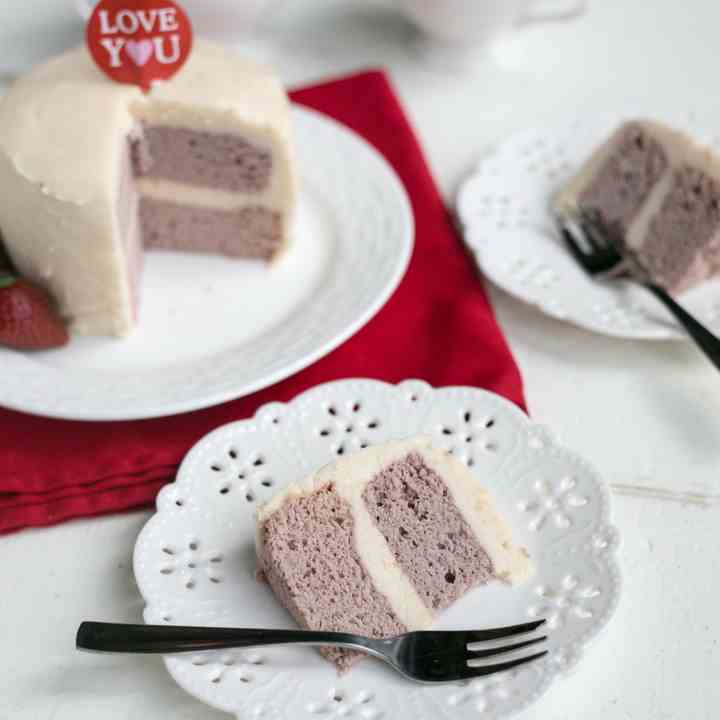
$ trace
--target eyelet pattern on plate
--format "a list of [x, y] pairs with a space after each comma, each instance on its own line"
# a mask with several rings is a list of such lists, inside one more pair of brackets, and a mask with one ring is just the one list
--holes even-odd
[[[527, 546], [538, 571], [524, 586], [509, 588], [495, 582], [474, 592], [441, 619], [438, 626], [445, 628], [509, 624], [540, 616], [548, 618], [551, 627], [548, 658], [527, 668], [466, 684], [432, 687], [416, 686], [369, 659], [339, 679], [333, 667], [311, 649], [295, 647], [207, 653], [165, 658], [169, 672], [183, 688], [206, 703], [244, 718], [311, 720], [324, 717], [369, 720], [458, 720], [508, 717], [531, 703], [546, 690], [554, 679], [580, 661], [586, 644], [607, 623], [618, 601], [620, 585], [616, 556], [617, 534], [609, 519], [609, 492], [594, 470], [506, 400], [485, 391], [469, 388], [434, 388], [415, 380], [395, 386], [367, 380], [333, 382], [310, 390], [286, 405], [273, 404], [259, 410], [256, 417], [217, 429], [198, 443], [183, 461], [176, 482], [160, 491], [156, 514], [140, 534], [135, 550], [135, 574], [146, 605], [145, 621], [159, 623], [281, 627], [293, 624], [265, 584], [256, 580], [254, 540], [256, 508], [285, 485], [362, 446], [421, 433], [429, 434], [437, 445], [459, 457], [492, 493], [521, 543]], [[255, 494], [252, 503], [247, 498], [248, 488]]]
[[[623, 120], [641, 117], [660, 118], [692, 135], [697, 141], [718, 148], [718, 138], [706, 130], [712, 123], [704, 123], [692, 113], [668, 113], [641, 108], [606, 115], [590, 115], [571, 124], [548, 128], [530, 129], [513, 135], [486, 155], [462, 186], [457, 199], [457, 208], [465, 236], [484, 274], [504, 290], [551, 316], [606, 335], [628, 338], [655, 340], [686, 340], [674, 320], [645, 289], [625, 283], [604, 283], [591, 280], [569, 256], [558, 236], [550, 210], [551, 197], [577, 171], [584, 160]], [[682, 302], [715, 332], [720, 332], [720, 279], [715, 279], [685, 295]]]

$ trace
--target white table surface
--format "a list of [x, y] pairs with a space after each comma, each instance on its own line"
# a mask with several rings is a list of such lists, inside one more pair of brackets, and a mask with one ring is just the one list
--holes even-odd
[[[514, 129], [641, 101], [652, 107], [670, 104], [700, 108], [720, 123], [717, 29], [720, 25], [720, 5], [713, 0], [637, 2], [591, 0], [591, 13], [573, 24], [526, 30], [507, 43], [499, 55], [479, 62], [472, 73], [451, 73], [419, 64], [411, 47], [413, 31], [404, 21], [365, 2], [307, 0], [289, 4], [270, 34], [242, 43], [247, 52], [275, 63], [291, 85], [366, 66], [387, 66], [424, 144], [436, 178], [450, 202], [459, 181], [482, 151]], [[0, 610], [0, 720], [222, 718], [186, 695], [167, 676], [160, 660], [82, 655], [73, 650], [75, 626], [84, 618], [138, 622], [143, 608], [131, 574], [131, 550], [148, 511], [0, 537], [0, 563], [3, 577]], [[613, 514], [623, 536], [624, 593], [616, 617], [572, 676], [557, 683], [542, 701], [522, 715], [523, 720], [709, 720], [720, 715], [720, 611], [720, 574], [717, 570], [720, 505], [705, 507], [617, 495]], [[642, 344], [601, 338], [546, 318], [493, 290], [495, 308], [524, 374], [531, 413], [594, 463], [611, 483], [720, 492], [720, 377], [690, 346]], [[0, 66], [21, 65], [80, 37], [80, 29], [59, 0], [3, 1], [0, 10]]]

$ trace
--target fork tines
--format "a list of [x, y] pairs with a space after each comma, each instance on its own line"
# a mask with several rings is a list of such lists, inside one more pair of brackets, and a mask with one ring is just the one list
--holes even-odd
[[[547, 635], [534, 637], [507, 645], [503, 645], [500, 641], [513, 637], [531, 634], [546, 622], [542, 620], [507, 627], [481, 631], [470, 631], [465, 634], [466, 646], [466, 668], [461, 677], [466, 678], [478, 677], [494, 673], [503, 672], [541, 658], [549, 652], [545, 650], [529, 655], [523, 655], [517, 656], [519, 651], [547, 641]], [[509, 659], [503, 662], [488, 664], [481, 661], [506, 655], [511, 655]], [[480, 644], [486, 647], [475, 647]]]
[[597, 219], [586, 214], [582, 214], [575, 218], [571, 218], [560, 215], [556, 216], [556, 223], [563, 239], [568, 249], [576, 260], [586, 272], [593, 276], [610, 273], [617, 270], [619, 265], [624, 261], [619, 248], [619, 241], [614, 232], [606, 227]]
[[474, 631], [465, 631], [464, 633], [467, 643], [470, 644], [499, 640], [520, 635], [532, 633], [546, 623], [545, 619], [538, 620], [515, 625]]

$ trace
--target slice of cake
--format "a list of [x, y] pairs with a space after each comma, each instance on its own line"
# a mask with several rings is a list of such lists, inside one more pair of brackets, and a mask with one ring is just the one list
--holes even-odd
[[[491, 498], [470, 471], [454, 457], [432, 447], [429, 438], [421, 437], [365, 449], [325, 467], [299, 484], [290, 485], [259, 511], [257, 546], [260, 569], [280, 601], [304, 629], [349, 632], [375, 637], [386, 637], [429, 627], [437, 614], [470, 589], [495, 577], [512, 584], [525, 580], [533, 571], [527, 552], [513, 543], [510, 531], [492, 505]], [[329, 647], [321, 652], [343, 671], [363, 655], [356, 652]]]
[[720, 158], [682, 133], [655, 122], [640, 120], [625, 123], [591, 156], [570, 183], [553, 200], [553, 209], [563, 215], [587, 214], [614, 231], [636, 255], [655, 281], [674, 294], [681, 293], [720, 272]]
[[197, 42], [187, 63], [171, 81], [156, 83], [146, 96], [138, 87], [111, 82], [95, 65], [84, 47], [59, 56], [21, 78], [0, 102], [0, 232], [18, 272], [51, 292], [75, 333], [123, 336], [134, 327], [136, 315], [143, 247], [218, 253], [228, 256], [269, 260], [279, 255], [289, 242], [295, 194], [290, 104], [276, 74], [210, 43]]

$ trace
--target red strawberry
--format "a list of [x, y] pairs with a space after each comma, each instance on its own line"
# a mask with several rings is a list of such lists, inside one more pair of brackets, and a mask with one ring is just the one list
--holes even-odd
[[6, 274], [0, 274], [0, 344], [23, 350], [38, 350], [58, 347], [66, 344], [69, 340], [67, 329], [54, 308], [51, 298], [40, 288], [25, 280]]

